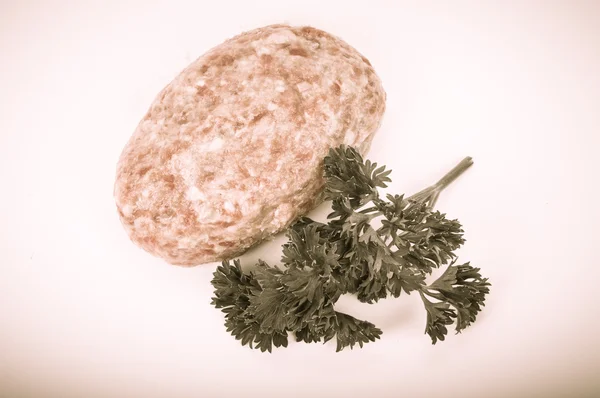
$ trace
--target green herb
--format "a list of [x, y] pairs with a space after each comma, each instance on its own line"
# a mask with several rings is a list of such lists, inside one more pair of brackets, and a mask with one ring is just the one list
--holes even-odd
[[[455, 252], [464, 242], [461, 224], [432, 209], [441, 191], [473, 163], [471, 158], [466, 158], [436, 184], [408, 198], [396, 195], [381, 198], [378, 189], [388, 186], [390, 170], [362, 158], [353, 147], [342, 146], [330, 151], [324, 161], [325, 197], [333, 205], [326, 224], [302, 217], [287, 230], [288, 241], [283, 247], [282, 268], [272, 267], [260, 260], [254, 271], [243, 273], [239, 260], [224, 261], [214, 274], [213, 285], [216, 293], [211, 304], [225, 313], [227, 331], [243, 344], [269, 352], [275, 347], [287, 347], [289, 335], [302, 342], [326, 342], [336, 337], [337, 351], [379, 339], [382, 332], [375, 325], [335, 310], [335, 303], [342, 294], [354, 294], [361, 302], [372, 303], [387, 297], [418, 292], [427, 312], [426, 332], [434, 344], [439, 340], [444, 340], [450, 325], [456, 322], [456, 333], [460, 332], [473, 322], [483, 306], [490, 285], [470, 263], [457, 265]], [[426, 277], [441, 266], [447, 266], [445, 272], [431, 284], [426, 285]]]

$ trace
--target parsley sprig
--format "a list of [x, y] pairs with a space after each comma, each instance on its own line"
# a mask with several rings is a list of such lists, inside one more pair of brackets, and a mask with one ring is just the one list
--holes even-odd
[[[212, 304], [224, 312], [226, 329], [244, 345], [271, 352], [272, 347], [287, 347], [289, 335], [302, 342], [325, 342], [336, 338], [338, 351], [380, 339], [382, 332], [375, 325], [335, 310], [335, 303], [342, 294], [354, 294], [361, 302], [372, 303], [387, 297], [418, 292], [427, 312], [426, 332], [434, 344], [439, 340], [444, 340], [450, 325], [456, 323], [455, 330], [459, 333], [475, 321], [489, 291], [488, 279], [468, 263], [458, 265], [455, 251], [464, 243], [462, 225], [456, 220], [451, 220], [433, 208], [441, 191], [472, 164], [472, 158], [466, 158], [437, 183], [407, 198], [402, 195], [386, 195], [385, 199], [380, 196], [378, 188], [386, 188], [391, 170], [364, 159], [353, 147], [341, 146], [331, 150], [324, 161], [325, 199], [332, 202], [332, 211], [326, 224], [305, 217], [300, 218], [287, 231], [288, 242], [283, 245], [282, 267], [272, 267], [261, 260], [253, 271], [244, 273], [239, 260], [225, 261], [217, 268], [212, 281], [215, 291]], [[426, 279], [434, 269], [447, 266], [442, 275], [432, 283], [426, 285]]]

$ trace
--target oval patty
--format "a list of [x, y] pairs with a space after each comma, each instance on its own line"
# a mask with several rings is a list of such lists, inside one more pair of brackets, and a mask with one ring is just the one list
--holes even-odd
[[119, 215], [131, 239], [145, 250], [173, 264], [190, 266], [229, 258], [240, 254], [262, 240], [280, 231], [319, 203], [322, 186], [322, 161], [329, 148], [343, 143], [357, 147], [364, 154], [368, 149], [385, 109], [385, 92], [369, 61], [342, 40], [315, 28], [273, 25], [243, 33], [214, 48], [191, 64], [160, 92], [122, 152], [118, 165], [114, 192]]

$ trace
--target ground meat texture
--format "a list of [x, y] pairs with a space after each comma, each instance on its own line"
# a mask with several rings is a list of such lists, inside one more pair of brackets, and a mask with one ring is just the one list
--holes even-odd
[[342, 40], [316, 28], [273, 25], [243, 33], [214, 48], [191, 64], [160, 92], [125, 147], [119, 160], [114, 191], [119, 216], [132, 241], [147, 251], [173, 264], [189, 266], [231, 258], [287, 227], [293, 220], [309, 211], [320, 202], [323, 184], [322, 161], [329, 148], [343, 143], [357, 147], [364, 154], [368, 149], [385, 110], [385, 92], [369, 61]]

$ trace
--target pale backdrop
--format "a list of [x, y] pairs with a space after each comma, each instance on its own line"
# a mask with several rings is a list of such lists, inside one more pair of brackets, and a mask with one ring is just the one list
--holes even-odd
[[[598, 332], [599, 226], [600, 38], [600, 3], [591, 1], [460, 1], [456, 2], [348, 1], [82, 1], [1, 1], [0, 7], [0, 397], [129, 397], [133, 398], [236, 397], [585, 397], [600, 394]], [[345, 298], [339, 308], [378, 324], [384, 331], [381, 341], [358, 350], [335, 353], [335, 345], [294, 344], [268, 355], [243, 347], [224, 331], [222, 315], [210, 305], [213, 264], [187, 269], [170, 266], [132, 245], [119, 222], [112, 197], [115, 166], [120, 151], [158, 91], [189, 63], [210, 48], [244, 30], [279, 22], [314, 25], [341, 37], [371, 59], [388, 93], [388, 110], [369, 157], [393, 168], [391, 193], [411, 193], [429, 184], [465, 155], [473, 156], [476, 164], [441, 196], [437, 207], [465, 223], [467, 243], [459, 254], [480, 268], [493, 284], [485, 309], [473, 327], [433, 347], [424, 332], [426, 314], [417, 296], [367, 306]], [[259, 257], [277, 262], [281, 238], [246, 255], [245, 264]]]

